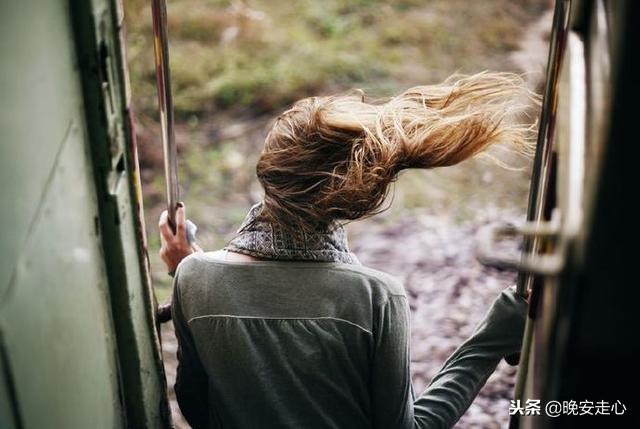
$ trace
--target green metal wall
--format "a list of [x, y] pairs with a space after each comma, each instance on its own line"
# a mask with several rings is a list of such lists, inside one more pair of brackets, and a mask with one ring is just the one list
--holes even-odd
[[168, 422], [165, 391], [145, 258], [137, 189], [135, 147], [132, 143], [119, 32], [122, 17], [117, 4], [106, 1], [24, 0], [0, 2], [0, 188], [3, 202], [0, 214], [0, 428], [65, 428], [164, 427]]

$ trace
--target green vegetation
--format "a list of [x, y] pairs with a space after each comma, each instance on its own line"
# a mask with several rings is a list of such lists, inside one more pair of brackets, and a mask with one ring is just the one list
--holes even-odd
[[[438, 80], [458, 69], [471, 71], [502, 66], [496, 63], [496, 53], [515, 48], [524, 21], [530, 16], [527, 11], [540, 7], [543, 1], [396, 0], [392, 1], [366, 0], [307, 0], [289, 1], [259, 0], [242, 2], [194, 0], [168, 0], [170, 51], [176, 110], [179, 115], [210, 113], [221, 109], [250, 107], [260, 112], [269, 112], [296, 99], [329, 89], [335, 90], [359, 86], [381, 92], [401, 86]], [[138, 108], [151, 113], [155, 106], [154, 71], [152, 49], [152, 34], [149, 2], [145, 0], [128, 0], [126, 10], [129, 38], [129, 56], [134, 94]]]

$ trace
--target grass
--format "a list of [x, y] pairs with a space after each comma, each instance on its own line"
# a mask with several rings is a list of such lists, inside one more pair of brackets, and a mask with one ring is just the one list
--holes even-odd
[[[290, 1], [274, 0], [234, 1], [174, 0], [168, 2], [168, 14], [172, 78], [177, 114], [181, 116], [216, 112], [222, 109], [251, 109], [262, 112], [270, 112], [301, 97], [323, 90], [364, 86], [377, 92], [385, 87], [421, 83], [441, 79], [456, 69], [473, 71], [496, 67], [496, 53], [515, 48], [524, 21], [545, 2], [540, 0], [499, 0], [478, 2], [462, 0], [402, 1], [356, 0]], [[133, 91], [138, 109], [151, 113], [155, 107], [154, 73], [150, 9], [147, 0], [128, 0], [126, 4], [126, 16], [129, 33], [128, 42]]]
[[[208, 0], [168, 0], [171, 71], [176, 114], [182, 191], [189, 215], [200, 227], [199, 241], [205, 249], [219, 248], [231, 237], [251, 203], [261, 196], [255, 177], [255, 165], [270, 119], [292, 102], [303, 97], [362, 87], [372, 97], [387, 96], [413, 85], [437, 82], [455, 71], [509, 70], [508, 53], [516, 48], [524, 27], [546, 8], [547, 0], [504, 0], [482, 1], [454, 0], [335, 0], [313, 1], [254, 0], [240, 1]], [[157, 117], [150, 8], [148, 0], [126, 0], [125, 5], [128, 53], [134, 107], [138, 113], [138, 137], [153, 276], [160, 300], [168, 294], [170, 282], [157, 255], [159, 244], [155, 225], [163, 204], [163, 180]], [[470, 200], [499, 205], [524, 206], [528, 174], [503, 171], [481, 160], [473, 160], [456, 167], [441, 170], [404, 172], [396, 186], [394, 206], [389, 215], [365, 222], [392, 222], [395, 217], [426, 208], [453, 211], [463, 221], [468, 215]]]

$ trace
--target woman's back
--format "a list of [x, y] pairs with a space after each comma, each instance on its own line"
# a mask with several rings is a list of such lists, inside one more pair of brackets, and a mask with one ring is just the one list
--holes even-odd
[[[450, 357], [424, 393], [414, 401], [410, 384], [408, 307], [402, 286], [387, 275], [361, 267], [348, 248], [343, 222], [367, 217], [381, 211], [391, 184], [403, 169], [440, 167], [456, 164], [501, 141], [526, 151], [532, 132], [527, 124], [506, 120], [524, 109], [518, 99], [528, 92], [520, 76], [503, 73], [481, 73], [470, 76], [457, 76], [437, 85], [413, 87], [384, 103], [366, 103], [364, 98], [351, 95], [302, 99], [277, 118], [267, 136], [255, 172], [265, 194], [262, 200], [251, 208], [235, 237], [224, 248], [229, 251], [272, 261], [235, 263], [217, 261], [210, 255], [196, 255], [185, 260], [178, 271], [175, 284], [173, 316], [179, 343], [179, 365], [176, 392], [183, 414], [194, 427], [291, 428], [337, 427], [418, 428], [453, 427], [502, 357], [519, 351], [527, 303], [511, 291], [503, 292], [472, 336]], [[184, 209], [176, 211], [175, 233], [170, 227], [166, 212], [161, 219], [162, 256], [170, 272], [191, 249], [186, 239]]]
[[[386, 384], [380, 393], [375, 391], [376, 380], [381, 378], [376, 363], [386, 360], [385, 354], [394, 354], [393, 360], [407, 353], [407, 307], [403, 287], [390, 276], [361, 266], [338, 263], [273, 261], [231, 262], [217, 260], [210, 254], [194, 254], [181, 264], [177, 274], [174, 298], [174, 321], [181, 346], [181, 359], [176, 389], [182, 411], [188, 419], [210, 425], [215, 422], [224, 427], [350, 427], [372, 427], [375, 413], [390, 405], [379, 403], [390, 395], [407, 400], [410, 390], [408, 363], [403, 357], [401, 365], [407, 364], [406, 375], [400, 383]], [[382, 330], [394, 329], [395, 344], [381, 344]], [[394, 326], [389, 326], [391, 315]]]

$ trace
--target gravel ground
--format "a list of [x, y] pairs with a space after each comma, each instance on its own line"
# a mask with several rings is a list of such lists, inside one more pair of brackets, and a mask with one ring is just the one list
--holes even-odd
[[[477, 211], [476, 218], [463, 222], [442, 214], [434, 215], [426, 213], [402, 218], [398, 221], [387, 225], [368, 222], [366, 234], [359, 227], [351, 235], [351, 247], [365, 265], [391, 273], [404, 282], [412, 311], [412, 332], [411, 355], [412, 378], [415, 391], [420, 393], [436, 373], [446, 359], [470, 334], [500, 290], [514, 283], [514, 274], [484, 267], [475, 260], [474, 245], [477, 231], [489, 221], [519, 221], [523, 217], [521, 212], [486, 208]], [[461, 428], [504, 428], [508, 421], [508, 404], [514, 385], [515, 369], [502, 362], [456, 427]], [[175, 378], [175, 362], [176, 343], [171, 324], [164, 324], [163, 329], [163, 350], [174, 422], [177, 428], [188, 427], [179, 412], [172, 388]]]

